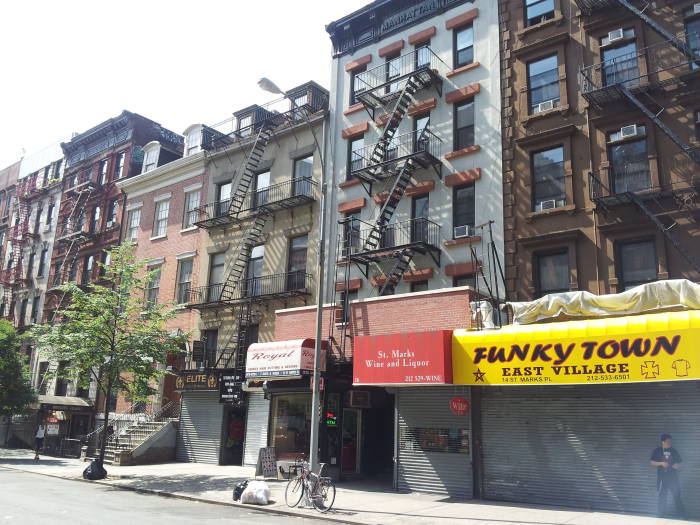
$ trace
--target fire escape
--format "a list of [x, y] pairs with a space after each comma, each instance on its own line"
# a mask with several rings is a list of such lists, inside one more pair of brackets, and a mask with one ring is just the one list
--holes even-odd
[[[61, 201], [58, 223], [54, 260], [59, 259], [58, 268], [54, 262], [47, 294], [55, 294], [59, 285], [76, 279], [77, 264], [80, 248], [95, 239], [95, 233], [89, 231], [90, 220], [87, 216], [87, 205], [89, 200], [100, 191], [101, 187], [93, 179], [92, 170], [90, 168], [64, 177], [64, 192]], [[53, 303], [48, 309], [54, 309], [62, 306], [66, 295], [61, 293], [60, 298], [54, 295]]]
[[[675, 228], [678, 224], [669, 216], [688, 207], [697, 201], [699, 185], [696, 177], [700, 163], [700, 149], [689, 144], [665, 122], [673, 118], [658, 101], [662, 95], [680, 92], [685, 89], [697, 89], [693, 83], [697, 81], [700, 68], [700, 50], [690, 46], [687, 32], [677, 36], [660, 25], [646, 13], [646, 8], [640, 10], [628, 0], [575, 0], [584, 16], [594, 16], [618, 8], [623, 9], [637, 17], [648, 27], [661, 36], [662, 41], [630, 53], [579, 69], [579, 86], [583, 97], [598, 111], [607, 111], [626, 106], [639, 111], [666, 135], [678, 148], [689, 164], [688, 170], [679, 169], [674, 171], [685, 179], [683, 187], [670, 187], [665, 191], [631, 179], [625, 183], [613, 179], [617, 174], [611, 175], [607, 184], [598, 173], [589, 174], [589, 189], [591, 199], [601, 211], [608, 212], [613, 207], [631, 204], [655, 225], [695, 271], [700, 273], [700, 265], [676, 236]], [[630, 39], [622, 28], [610, 32], [606, 38], [610, 44], [618, 40]], [[634, 136], [637, 132], [636, 125], [621, 127], [620, 136]], [[674, 201], [675, 210], [669, 209], [668, 200]]]
[[409, 133], [397, 134], [411, 104], [415, 102], [414, 96], [423, 90], [434, 88], [441, 96], [443, 81], [440, 71], [448, 69], [429, 47], [423, 47], [356, 75], [356, 97], [363, 105], [372, 118], [380, 122], [383, 128], [377, 142], [352, 152], [350, 162], [350, 176], [360, 180], [370, 197], [374, 183], [388, 183], [389, 189], [376, 220], [366, 222], [350, 219], [351, 223], [340, 221], [344, 232], [339, 235], [340, 254], [338, 268], [343, 271], [345, 282], [349, 279], [349, 262], [355, 263], [367, 278], [370, 265], [390, 261], [394, 263], [379, 291], [380, 296], [394, 288], [401, 280], [416, 254], [428, 255], [440, 266], [440, 226], [426, 218], [417, 218], [398, 223], [391, 220], [415, 171], [432, 167], [440, 178], [442, 141], [430, 131], [429, 122]]
[[223, 151], [228, 157], [230, 146], [250, 147], [232, 183], [235, 187], [230, 198], [206, 204], [199, 208], [199, 219], [194, 223], [199, 227], [210, 231], [229, 226], [235, 229], [237, 238], [236, 245], [224, 269], [225, 281], [189, 289], [188, 307], [198, 309], [230, 309], [232, 318], [226, 333], [218, 337], [217, 354], [213, 360], [194, 361], [196, 368], [232, 369], [243, 374], [245, 367], [245, 353], [249, 327], [255, 322], [256, 306], [268, 300], [307, 296], [312, 293], [312, 276], [304, 272], [290, 272], [266, 276], [252, 275], [248, 268], [252, 250], [258, 245], [268, 220], [274, 213], [314, 202], [317, 198], [317, 183], [310, 178], [304, 177], [257, 189], [254, 182], [267, 146], [276, 133], [282, 129], [305, 124], [305, 117], [326, 111], [328, 102], [327, 93], [306, 84], [302, 94], [291, 98], [301, 101], [285, 111], [275, 111], [271, 107], [281, 101], [275, 101], [265, 106], [252, 106], [245, 118], [238, 117], [239, 122], [246, 122], [246, 117], [250, 117], [249, 124], [227, 135], [205, 126], [203, 130], [203, 148], [211, 153]]

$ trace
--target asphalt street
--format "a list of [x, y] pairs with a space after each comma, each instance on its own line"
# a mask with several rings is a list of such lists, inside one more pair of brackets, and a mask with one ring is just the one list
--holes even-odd
[[289, 525], [318, 524], [322, 521], [277, 515], [245, 508], [201, 503], [138, 493], [113, 487], [77, 481], [66, 480], [0, 468], [0, 524], [43, 524], [100, 525], [201, 524], [231, 524], [242, 525], [257, 524], [273, 525], [284, 524]]

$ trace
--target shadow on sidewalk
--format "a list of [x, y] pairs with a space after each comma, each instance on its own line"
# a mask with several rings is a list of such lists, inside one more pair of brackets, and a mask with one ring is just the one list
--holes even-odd
[[0, 465], [16, 466], [29, 465], [35, 466], [40, 465], [63, 466], [72, 466], [75, 464], [71, 461], [67, 461], [62, 459], [45, 456], [41, 456], [39, 460], [35, 460], [31, 458], [0, 458]]

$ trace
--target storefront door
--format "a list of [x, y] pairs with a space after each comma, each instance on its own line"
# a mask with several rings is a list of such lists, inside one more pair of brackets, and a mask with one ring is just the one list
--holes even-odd
[[224, 434], [222, 437], [222, 445], [221, 464], [226, 465], [243, 465], [243, 451], [245, 432], [246, 410], [242, 407], [225, 407], [225, 419]]
[[362, 445], [361, 447], [362, 425], [362, 413], [361, 409], [351, 409], [347, 408], [343, 410], [342, 437], [342, 470], [344, 474], [360, 473]]

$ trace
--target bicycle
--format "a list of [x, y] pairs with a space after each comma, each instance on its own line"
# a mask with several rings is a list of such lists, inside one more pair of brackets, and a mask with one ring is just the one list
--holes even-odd
[[331, 509], [335, 499], [336, 489], [333, 481], [329, 476], [324, 476], [326, 468], [326, 464], [321, 462], [318, 474], [311, 472], [306, 462], [297, 460], [292, 468], [296, 469], [298, 473], [295, 477], [290, 479], [285, 490], [285, 501], [288, 506], [292, 508], [298, 506], [304, 496], [306, 496], [306, 501], [318, 511], [323, 513], [327, 512]]

